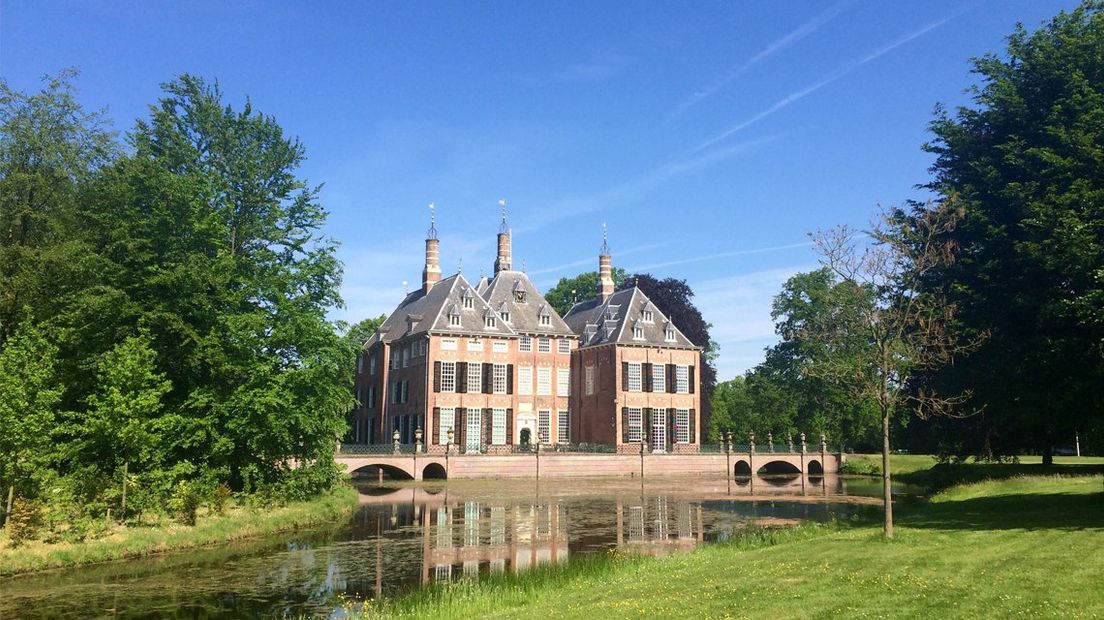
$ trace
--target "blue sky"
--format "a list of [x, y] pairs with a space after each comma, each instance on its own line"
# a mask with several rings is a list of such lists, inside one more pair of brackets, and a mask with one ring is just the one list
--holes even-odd
[[324, 187], [321, 200], [330, 212], [329, 233], [341, 242], [347, 308], [334, 317], [353, 320], [390, 311], [402, 295], [404, 281], [419, 285], [428, 202], [437, 203], [443, 270], [474, 277], [493, 265], [499, 198], [507, 199], [516, 260], [544, 290], [564, 276], [596, 268], [602, 222], [608, 222], [615, 266], [687, 279], [720, 347], [719, 374], [726, 380], [761, 361], [763, 348], [775, 343], [769, 303], [787, 276], [817, 267], [806, 233], [838, 224], [865, 225], [878, 206], [921, 197], [931, 158], [921, 151], [935, 103], [965, 103], [971, 57], [1001, 50], [1016, 21], [1033, 28], [1075, 1], [885, 2], [449, 2], [63, 2], [3, 0], [0, 4], [0, 74], [19, 89], [36, 89], [39, 76], [69, 66], [79, 67], [81, 100], [91, 108], [106, 107], [120, 129], [129, 129], [159, 95], [159, 84], [184, 71], [219, 80], [229, 102], [240, 105], [246, 97], [304, 142], [309, 156], [301, 174]]

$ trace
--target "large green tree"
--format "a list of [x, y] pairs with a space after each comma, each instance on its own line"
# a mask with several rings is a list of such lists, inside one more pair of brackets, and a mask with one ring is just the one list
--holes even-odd
[[1032, 33], [1020, 26], [1008, 38], [1007, 51], [973, 60], [980, 82], [973, 92], [973, 103], [950, 113], [941, 109], [931, 127], [935, 139], [925, 148], [936, 156], [930, 188], [945, 196], [956, 197], [966, 216], [943, 239], [955, 246], [955, 261], [932, 273], [924, 281], [928, 291], [949, 297], [959, 308], [957, 329], [967, 334], [991, 334], [987, 342], [971, 356], [922, 377], [922, 384], [972, 390], [980, 414], [963, 423], [943, 425], [943, 447], [950, 451], [991, 457], [1040, 450], [1049, 461], [1052, 445], [1073, 443], [1075, 433], [1093, 433], [1097, 450], [1104, 444], [1104, 250], [1104, 56], [1104, 3], [1093, 0], [1058, 16]]
[[[585, 272], [572, 277], [563, 277], [557, 283], [544, 294], [545, 298], [562, 317], [578, 302], [593, 298], [596, 294], [598, 281], [598, 272]], [[615, 286], [619, 286], [625, 281], [626, 273], [623, 268], [613, 267], [612, 276]]]

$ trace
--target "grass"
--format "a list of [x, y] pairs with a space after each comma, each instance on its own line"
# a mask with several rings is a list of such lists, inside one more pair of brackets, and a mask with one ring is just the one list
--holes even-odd
[[[1016, 463], [989, 462], [970, 460], [959, 463], [938, 463], [934, 457], [927, 455], [892, 454], [891, 459], [891, 474], [896, 481], [928, 488], [933, 491], [939, 491], [957, 484], [995, 479], [1005, 479], [1017, 476], [1046, 475], [1062, 475], [1077, 476], [1104, 473], [1104, 457], [1055, 457], [1053, 465], [1044, 467], [1040, 456], [1021, 456]], [[855, 470], [867, 470], [880, 477], [881, 473], [881, 455], [877, 454], [862, 455], [848, 455], [847, 460]]]
[[346, 486], [308, 502], [292, 503], [282, 507], [262, 508], [231, 508], [223, 516], [211, 515], [201, 516], [194, 528], [165, 521], [148, 526], [116, 527], [108, 536], [79, 543], [52, 543], [32, 542], [16, 548], [9, 545], [5, 534], [0, 534], [0, 576], [5, 576], [143, 556], [170, 551], [189, 549], [258, 537], [347, 519], [357, 507], [357, 493], [353, 488]]
[[962, 483], [938, 493], [928, 501], [901, 506], [895, 540], [883, 541], [878, 523], [805, 525], [790, 530], [758, 532], [736, 543], [707, 546], [694, 552], [653, 559], [612, 555], [533, 572], [417, 590], [360, 614], [369, 617], [511, 618], [516, 617], [576, 618], [667, 617], [721, 618], [948, 617], [1014, 617], [1091, 618], [1104, 616], [1104, 590], [1099, 585], [1104, 559], [1098, 548], [1104, 532], [1104, 489], [1101, 476], [1016, 476], [1011, 478]]

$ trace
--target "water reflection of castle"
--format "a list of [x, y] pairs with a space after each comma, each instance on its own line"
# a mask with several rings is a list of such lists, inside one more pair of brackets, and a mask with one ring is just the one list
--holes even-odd
[[[422, 582], [444, 581], [459, 577], [473, 577], [481, 572], [498, 573], [508, 571], [517, 572], [542, 565], [565, 562], [571, 553], [568, 525], [568, 507], [561, 501], [551, 501], [514, 505], [489, 505], [471, 501], [448, 505], [427, 506], [421, 514], [423, 549]], [[616, 547], [625, 551], [661, 555], [677, 549], [690, 549], [703, 542], [702, 509], [700, 503], [658, 496], [631, 500], [616, 499]]]

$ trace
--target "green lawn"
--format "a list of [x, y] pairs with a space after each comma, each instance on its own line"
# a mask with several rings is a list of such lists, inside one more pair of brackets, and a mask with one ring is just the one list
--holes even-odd
[[[763, 533], [736, 544], [708, 546], [695, 552], [661, 558], [608, 558], [586, 561], [565, 569], [546, 569], [529, 574], [421, 590], [367, 612], [369, 616], [465, 618], [476, 617], [619, 618], [623, 617], [794, 618], [875, 617], [912, 618], [979, 617], [997, 618], [1020, 617], [1082, 618], [1104, 617], [1104, 554], [1099, 551], [1104, 535], [1104, 486], [1099, 475], [1072, 477], [1051, 475], [992, 480], [955, 486], [923, 502], [901, 507], [896, 540], [882, 541], [879, 525], [841, 526], [803, 526], [790, 531]], [[916, 457], [906, 457], [901, 465], [904, 470]]]

